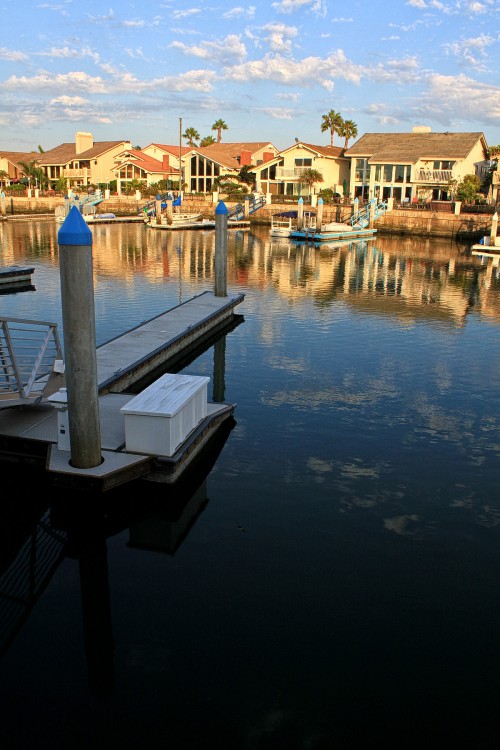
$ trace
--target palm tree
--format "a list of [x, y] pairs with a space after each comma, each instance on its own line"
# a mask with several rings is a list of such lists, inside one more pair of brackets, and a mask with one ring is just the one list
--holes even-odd
[[331, 110], [328, 114], [323, 115], [322, 118], [321, 132], [330, 131], [331, 144], [329, 145], [334, 146], [334, 134], [339, 132], [339, 128], [343, 125], [343, 119], [340, 114], [334, 111], [335, 110]]
[[205, 147], [211, 145], [216, 142], [215, 138], [210, 135], [205, 137], [200, 141], [200, 147]]
[[192, 148], [197, 146], [196, 141], [200, 141], [200, 136], [198, 132], [195, 128], [189, 127], [191, 128], [187, 128], [182, 137], [187, 139], [188, 145]]
[[41, 188], [45, 189], [48, 183], [48, 179], [44, 170], [38, 166], [35, 160], [31, 160], [30, 162], [19, 161], [18, 163], [22, 168], [24, 175], [28, 178], [30, 187], [32, 181]]
[[228, 125], [222, 119], [218, 119], [212, 126], [212, 130], [217, 131], [217, 143], [221, 143], [221, 132], [222, 130], [226, 130], [228, 129]]
[[357, 126], [355, 122], [351, 120], [344, 120], [342, 124], [337, 131], [339, 136], [345, 138], [344, 149], [347, 149], [348, 145], [348, 141], [352, 138], [356, 138], [358, 134]]
[[306, 168], [301, 172], [300, 179], [301, 182], [307, 184], [309, 187], [309, 193], [311, 194], [314, 183], [324, 181], [323, 175], [318, 170], [311, 168]]

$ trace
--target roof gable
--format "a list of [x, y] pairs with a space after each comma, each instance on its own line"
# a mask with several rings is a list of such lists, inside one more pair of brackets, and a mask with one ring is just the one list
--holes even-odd
[[347, 157], [367, 157], [371, 163], [415, 163], [422, 159], [464, 159], [479, 141], [486, 152], [487, 146], [483, 132], [459, 133], [425, 133], [413, 132], [411, 133], [368, 133], [364, 135], [350, 148], [345, 152]]

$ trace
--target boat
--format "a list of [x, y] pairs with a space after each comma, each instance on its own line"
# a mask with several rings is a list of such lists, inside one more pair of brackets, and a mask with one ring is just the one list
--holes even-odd
[[[271, 221], [270, 236], [275, 237], [290, 238], [292, 231], [298, 230], [299, 212], [296, 210], [291, 210], [278, 213], [271, 216]], [[309, 211], [304, 213], [303, 214], [302, 222], [310, 225], [314, 223], [316, 215], [314, 211]]]
[[292, 230], [296, 227], [298, 215], [298, 211], [285, 211], [271, 216], [271, 220], [270, 237], [283, 237], [288, 238]]
[[333, 222], [321, 223], [319, 229], [316, 225], [315, 217], [302, 225], [301, 229], [297, 228], [291, 231], [289, 237], [294, 240], [318, 243], [329, 242], [334, 242], [345, 239], [349, 240], [373, 236], [377, 230], [360, 224], [356, 224], [352, 225], [341, 222]]

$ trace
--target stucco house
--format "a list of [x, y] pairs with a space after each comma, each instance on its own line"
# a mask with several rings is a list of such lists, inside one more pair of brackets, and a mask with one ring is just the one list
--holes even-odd
[[24, 176], [24, 171], [21, 162], [28, 164], [39, 156], [39, 152], [18, 152], [0, 151], [0, 186], [3, 187], [18, 183]]
[[466, 175], [473, 174], [483, 178], [488, 167], [486, 138], [482, 132], [436, 133], [425, 127], [416, 127], [409, 133], [366, 133], [344, 153], [352, 162], [350, 174], [349, 195], [354, 198], [386, 200], [389, 196], [400, 202], [423, 200], [448, 200], [452, 198], [454, 182], [460, 182]]
[[[350, 161], [344, 157], [344, 148], [332, 146], [322, 146], [305, 143], [297, 140], [292, 146], [280, 152], [271, 160], [266, 163], [252, 168], [256, 178], [256, 189], [260, 192], [275, 195], [306, 196], [311, 193], [316, 194], [323, 189], [329, 188], [335, 193], [343, 194], [344, 184], [347, 186], [349, 178]], [[303, 172], [308, 169], [313, 169], [321, 173], [324, 181], [313, 184], [311, 191], [308, 183], [301, 179]]]
[[75, 191], [79, 191], [92, 184], [101, 186], [111, 181], [115, 178], [113, 170], [116, 164], [116, 155], [131, 145], [130, 141], [113, 141], [95, 142], [91, 133], [87, 132], [76, 132], [75, 143], [64, 143], [50, 150], [32, 155], [37, 165], [45, 171], [49, 181], [49, 187], [54, 187], [58, 180], [66, 178], [66, 187]]
[[120, 195], [125, 184], [135, 180], [141, 181], [149, 187], [162, 180], [171, 181], [177, 185], [179, 180], [179, 166], [180, 156], [191, 150], [185, 147], [181, 148], [183, 153], [178, 147], [153, 143], [141, 150], [129, 148], [117, 155], [116, 159], [117, 163], [113, 171], [117, 182], [117, 191]]
[[196, 147], [189, 150], [183, 158], [183, 175], [187, 193], [204, 193], [213, 191], [214, 180], [219, 177], [237, 177], [242, 168], [246, 166], [253, 171], [255, 167], [272, 160], [278, 152], [277, 148], [270, 142], [242, 142], [238, 143], [215, 143], [203, 148]]

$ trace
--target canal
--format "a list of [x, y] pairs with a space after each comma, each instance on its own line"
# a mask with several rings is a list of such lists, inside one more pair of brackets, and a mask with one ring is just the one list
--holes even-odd
[[[45, 475], [14, 466], [3, 467], [0, 537], [0, 740], [3, 748], [133, 749], [326, 750], [367, 747], [379, 742], [390, 748], [455, 747], [497, 748], [500, 725], [500, 489], [500, 275], [498, 265], [471, 255], [467, 247], [451, 241], [385, 237], [333, 247], [312, 247], [270, 238], [265, 226], [228, 232], [228, 289], [245, 294], [237, 324], [223, 339], [224, 363], [223, 400], [235, 404], [234, 421], [188, 478], [175, 488], [133, 483], [101, 495], [48, 486]], [[213, 286], [214, 230], [161, 232], [139, 225], [102, 225], [92, 229], [96, 337], [99, 344]], [[48, 220], [0, 223], [0, 265], [33, 265], [33, 290], [0, 296], [0, 315], [57, 322], [62, 327], [57, 226]], [[184, 373], [214, 377], [213, 345], [185, 366]]]

